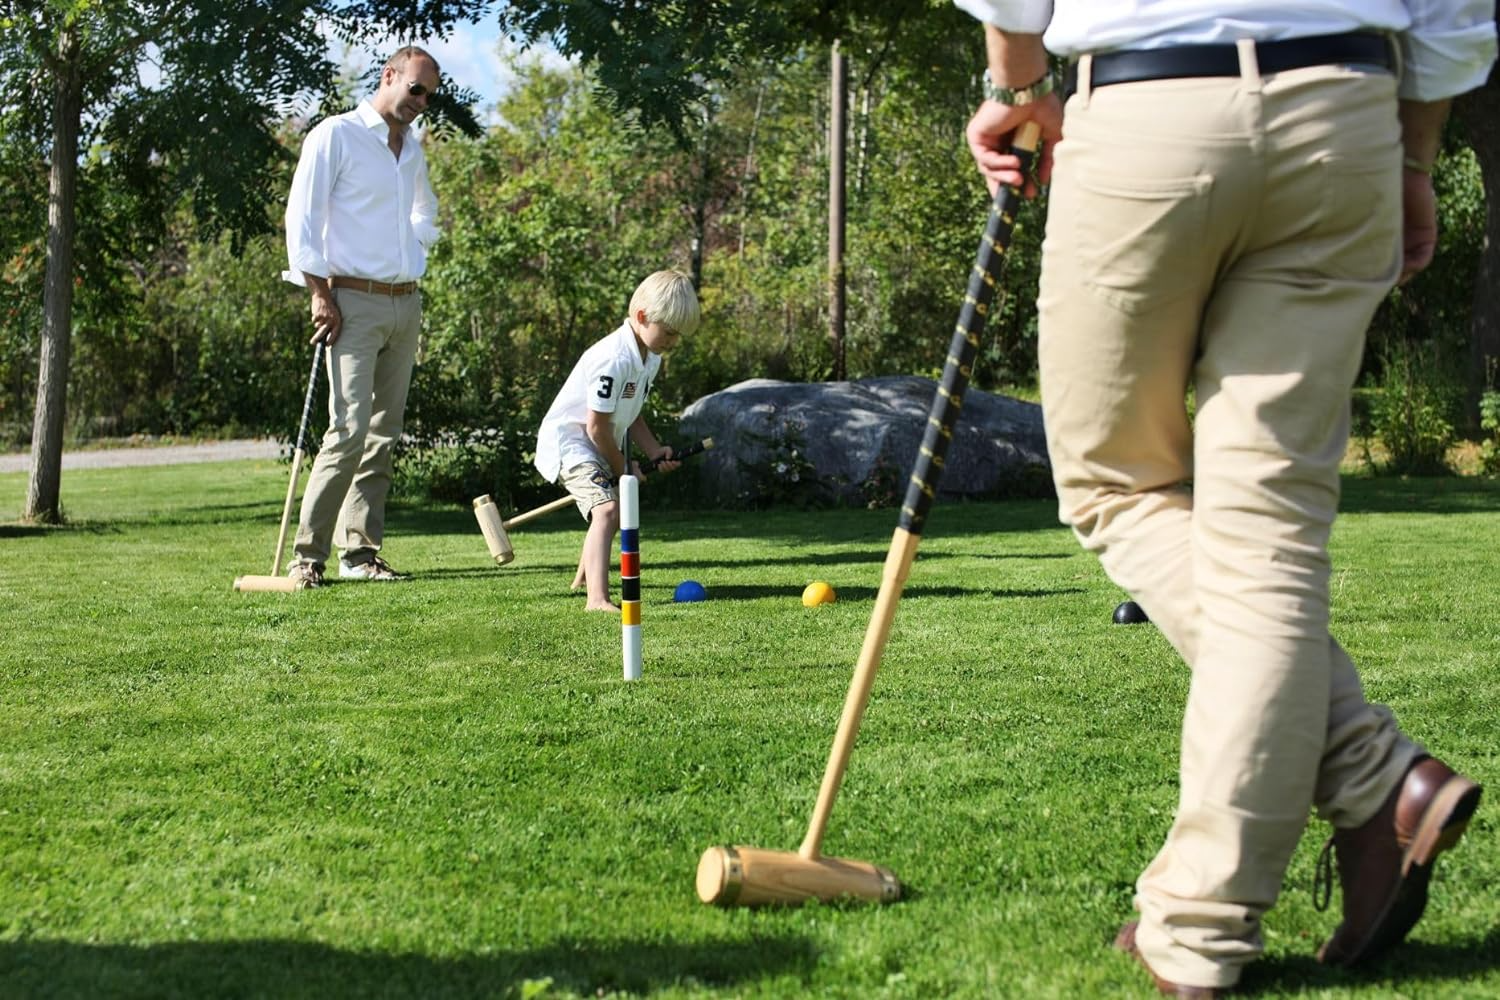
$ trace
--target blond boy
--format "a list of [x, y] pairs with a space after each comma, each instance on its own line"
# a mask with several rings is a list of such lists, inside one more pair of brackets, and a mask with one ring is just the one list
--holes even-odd
[[700, 306], [690, 278], [679, 271], [664, 270], [649, 275], [634, 292], [624, 324], [586, 350], [552, 403], [538, 433], [535, 466], [545, 479], [562, 484], [573, 497], [588, 525], [573, 586], [586, 585], [588, 611], [619, 611], [609, 596], [609, 559], [619, 520], [617, 481], [628, 471], [644, 480], [637, 462], [627, 460], [627, 436], [663, 472], [677, 468], [670, 448], [660, 444], [641, 413], [665, 353], [675, 348], [683, 336], [693, 334], [700, 322]]

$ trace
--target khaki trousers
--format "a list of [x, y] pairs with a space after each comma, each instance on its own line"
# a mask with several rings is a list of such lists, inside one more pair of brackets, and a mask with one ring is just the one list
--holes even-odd
[[[1137, 883], [1138, 947], [1155, 972], [1181, 984], [1226, 987], [1261, 950], [1260, 917], [1272, 905], [1312, 807], [1338, 826], [1355, 826], [1373, 815], [1418, 752], [1384, 708], [1366, 703], [1353, 663], [1329, 633], [1329, 535], [1339, 497], [1339, 465], [1347, 443], [1350, 399], [1369, 319], [1399, 273], [1401, 154], [1393, 77], [1330, 65], [1259, 77], [1252, 50], [1242, 49], [1242, 77], [1138, 82], [1088, 90], [1086, 58], [1056, 152], [1039, 296], [1041, 391], [1061, 516], [1119, 585], [1139, 602], [1192, 669], [1181, 742], [1180, 801], [1165, 844]], [[1197, 406], [1191, 420], [1184, 399], [1190, 386]]]
[[393, 446], [400, 434], [420, 330], [421, 302], [420, 292], [397, 297], [340, 288], [333, 290], [343, 319], [340, 337], [325, 354], [329, 384], [329, 423], [312, 468], [302, 503], [294, 550], [296, 559], [324, 566], [335, 543], [352, 562], [364, 561], [382, 547], [385, 505], [390, 483]]

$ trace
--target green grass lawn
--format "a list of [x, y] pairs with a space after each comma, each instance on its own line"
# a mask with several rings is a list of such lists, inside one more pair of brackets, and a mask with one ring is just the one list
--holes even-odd
[[[1107, 946], [1172, 816], [1185, 671], [1155, 628], [1111, 625], [1119, 593], [1041, 502], [939, 506], [931, 519], [824, 845], [827, 852], [889, 865], [911, 888], [897, 905], [816, 905], [797, 910], [721, 911], [700, 905], [692, 888], [698, 854], [715, 842], [794, 850], [803, 835], [895, 524], [893, 511], [657, 512], [643, 489], [644, 680], [621, 681], [619, 619], [589, 614], [568, 590], [583, 524], [567, 511], [515, 531], [516, 563], [494, 568], [469, 510], [405, 506], [391, 511], [387, 557], [417, 579], [392, 585], [344, 584], [297, 595], [233, 593], [233, 576], [269, 571], [287, 468], [271, 461], [65, 473], [66, 528], [0, 527], [0, 996], [325, 996], [1144, 997], [1155, 995], [1141, 970]], [[1463, 844], [1440, 862], [1428, 916], [1397, 956], [1361, 975], [1324, 970], [1311, 956], [1338, 919], [1311, 906], [1313, 863], [1328, 827], [1312, 823], [1266, 925], [1268, 954], [1244, 980], [1263, 997], [1500, 997], [1500, 602], [1500, 484], [1473, 480], [1350, 480], [1335, 540], [1334, 631], [1359, 660], [1370, 697], [1392, 705], [1408, 732], [1492, 789]], [[798, 595], [816, 577], [838, 589], [837, 604], [805, 610]], [[672, 604], [673, 586], [690, 577], [710, 588], [706, 604]], [[0, 511], [20, 510], [25, 479], [0, 475]]]

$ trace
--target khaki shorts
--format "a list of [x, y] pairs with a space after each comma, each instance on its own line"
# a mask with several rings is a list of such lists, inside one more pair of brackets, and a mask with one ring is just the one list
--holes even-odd
[[589, 520], [592, 509], [601, 503], [618, 501], [618, 490], [611, 470], [602, 462], [585, 462], [573, 466], [562, 473], [560, 482], [572, 497], [585, 521]]

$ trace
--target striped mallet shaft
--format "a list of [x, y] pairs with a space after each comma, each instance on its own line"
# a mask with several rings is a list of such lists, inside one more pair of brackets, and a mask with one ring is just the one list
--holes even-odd
[[[988, 311], [998, 283], [1003, 257], [1011, 242], [1016, 212], [1022, 200], [1018, 190], [1002, 186], [993, 204], [971, 273], [965, 298], [950, 344], [941, 380], [935, 396], [902, 508], [899, 525], [911, 534], [921, 533], [935, 493], [978, 350]], [[1035, 123], [1026, 123], [1018, 133], [1011, 153], [1020, 157], [1023, 175], [1029, 172], [1040, 132]]]
[[[933, 402], [900, 517], [882, 573], [882, 580], [806, 837], [798, 851], [804, 859], [820, 857], [823, 836], [869, 696], [926, 517], [936, 493], [944, 458], [969, 380], [988, 308], [997, 286], [1003, 255], [1010, 244], [1016, 213], [1022, 201], [1020, 190], [1002, 185], [993, 203], [972, 272], [941, 380]], [[1041, 129], [1032, 121], [1019, 128], [1011, 152], [1019, 158], [1022, 176], [1030, 172]]]
[[634, 475], [624, 475], [619, 480], [620, 514], [620, 558], [623, 676], [628, 681], [639, 679], [642, 671], [641, 612], [639, 569], [639, 480]]
[[[839, 724], [807, 834], [796, 853], [737, 846], [708, 847], [700, 859], [695, 886], [702, 901], [723, 905], [796, 904], [810, 898], [830, 900], [841, 896], [882, 902], [901, 898], [903, 888], [893, 873], [869, 862], [829, 857], [821, 853], [822, 839], [870, 693], [923, 522], [934, 496], [943, 458], [977, 349], [978, 337], [994, 289], [1001, 256], [1008, 245], [1020, 193], [1007, 187], [998, 194], [982, 241], [939, 392], [933, 404], [927, 436], [915, 464], [911, 489], [884, 568], [882, 581]], [[1012, 152], [1020, 158], [1023, 174], [1029, 171], [1039, 138], [1039, 127], [1029, 122], [1019, 130]]]
[[317, 374], [322, 362], [324, 345], [321, 339], [315, 346], [292, 462], [292, 471], [270, 576], [280, 575], [281, 564], [288, 527], [290, 510], [296, 493], [296, 488], [307, 437], [307, 432], [316, 392]]

